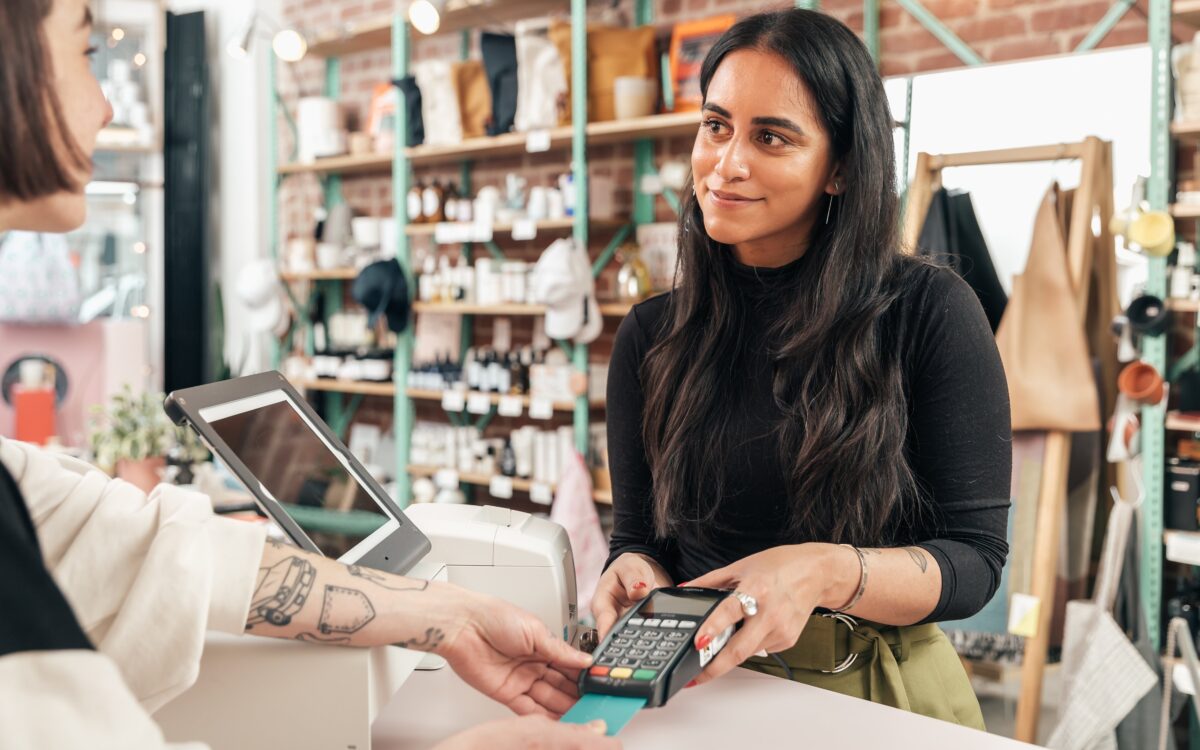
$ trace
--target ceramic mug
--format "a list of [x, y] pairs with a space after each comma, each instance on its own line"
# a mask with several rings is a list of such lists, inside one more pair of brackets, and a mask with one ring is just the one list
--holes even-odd
[[1118, 379], [1118, 388], [1120, 392], [1135, 402], [1145, 405], [1152, 406], [1157, 404], [1162, 400], [1165, 390], [1163, 378], [1153, 366], [1143, 361], [1139, 360], [1127, 365], [1120, 373]]

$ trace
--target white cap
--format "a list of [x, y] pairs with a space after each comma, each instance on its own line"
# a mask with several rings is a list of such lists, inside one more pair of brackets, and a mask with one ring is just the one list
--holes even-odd
[[545, 318], [545, 334], [558, 340], [574, 339], [577, 343], [586, 344], [596, 339], [604, 326], [595, 294], [595, 287], [588, 255], [570, 240], [559, 239], [545, 250], [534, 268], [532, 280], [534, 297], [539, 303], [548, 306]]
[[249, 330], [256, 332], [276, 331], [285, 315], [279, 278], [273, 261], [268, 259], [254, 261], [242, 268], [236, 283], [236, 293], [244, 308]]

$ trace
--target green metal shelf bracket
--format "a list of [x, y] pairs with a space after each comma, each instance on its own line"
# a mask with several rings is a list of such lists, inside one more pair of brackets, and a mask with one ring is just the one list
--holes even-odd
[[604, 268], [611, 260], [619, 246], [622, 244], [633, 230], [633, 224], [626, 224], [619, 229], [603, 251], [593, 264], [592, 269], [592, 275], [597, 278]]

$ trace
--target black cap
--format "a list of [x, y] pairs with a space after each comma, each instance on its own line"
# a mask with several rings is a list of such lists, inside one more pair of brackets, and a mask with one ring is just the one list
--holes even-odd
[[352, 292], [354, 299], [369, 311], [369, 325], [373, 328], [381, 314], [386, 314], [389, 330], [398, 333], [403, 332], [407, 326], [410, 305], [406, 278], [397, 260], [389, 259], [372, 263], [363, 269], [353, 283]]

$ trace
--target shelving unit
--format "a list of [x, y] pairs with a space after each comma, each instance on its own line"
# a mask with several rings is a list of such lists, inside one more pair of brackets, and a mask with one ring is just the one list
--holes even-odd
[[[413, 312], [418, 313], [474, 315], [505, 316], [543, 316], [548, 309], [541, 305], [518, 304], [482, 305], [460, 303], [426, 302], [413, 303]], [[633, 303], [599, 303], [601, 314], [607, 317], [624, 317], [632, 309]]]
[[[481, 487], [490, 487], [493, 477], [485, 474], [475, 474], [456, 472], [460, 483]], [[434, 477], [443, 469], [439, 467], [415, 465], [409, 464], [408, 469], [408, 475], [415, 477]], [[537, 483], [530, 480], [512, 477], [511, 482], [513, 491], [530, 492]], [[612, 504], [611, 492], [604, 490], [593, 493], [595, 501], [602, 504]], [[552, 493], [556, 487], [552, 484], [543, 483]]]
[[[563, 231], [573, 231], [574, 221], [570, 218], [542, 220], [532, 222], [532, 226], [539, 236], [543, 233], [559, 233]], [[435, 236], [438, 231], [439, 224], [432, 223], [428, 224], [411, 224], [406, 227], [406, 232], [410, 237]], [[612, 219], [590, 219], [593, 228], [602, 231], [618, 229], [629, 222]], [[490, 231], [495, 235], [507, 235], [512, 234], [515, 228], [520, 229], [519, 225], [511, 224], [495, 224]], [[449, 244], [462, 244], [457, 239]], [[469, 223], [457, 226], [470, 226]]]
[[351, 280], [357, 277], [358, 269], [345, 267], [339, 268], [298, 272], [282, 272], [279, 277], [285, 282], [340, 281]]

